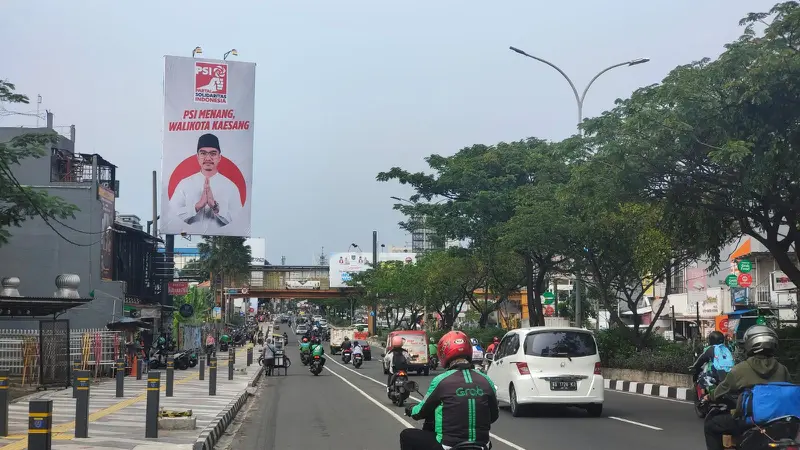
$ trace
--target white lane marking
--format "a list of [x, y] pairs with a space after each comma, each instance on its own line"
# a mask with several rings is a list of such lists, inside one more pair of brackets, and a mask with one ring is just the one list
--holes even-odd
[[[374, 382], [386, 388], [386, 384], [380, 381], [349, 368], [335, 360], [329, 359], [341, 367], [354, 373], [364, 378]], [[526, 449], [494, 434], [490, 432], [490, 436], [492, 439], [504, 444], [509, 447], [515, 450], [526, 450]], [[422, 400], [411, 395], [410, 398], [416, 401], [421, 402]]]
[[688, 404], [693, 405], [693, 402], [675, 399], [662, 397], [658, 396], [654, 396], [628, 392], [609, 389], [604, 392], [607, 393], [617, 393], [627, 395], [632, 395], [645, 398], [652, 399], [677, 403]]
[[377, 406], [386, 412], [407, 428], [413, 428], [415, 427], [405, 420], [400, 416], [390, 409], [376, 400], [371, 396], [337, 373], [333, 371], [329, 368], [324, 368], [330, 373], [334, 375], [359, 393], [364, 397]]
[[608, 416], [609, 419], [615, 420], [626, 423], [658, 431], [663, 431], [663, 429], [661, 428], [638, 422], [613, 416]]

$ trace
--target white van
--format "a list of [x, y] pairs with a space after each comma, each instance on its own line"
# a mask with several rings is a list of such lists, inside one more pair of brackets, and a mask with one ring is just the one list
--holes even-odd
[[555, 404], [585, 408], [590, 416], [597, 417], [602, 414], [604, 398], [604, 382], [601, 371], [600, 357], [596, 341], [591, 331], [582, 328], [545, 326], [511, 330], [502, 339], [494, 355], [487, 374], [496, 386], [498, 400], [509, 404], [513, 416], [518, 417], [524, 412], [525, 406], [535, 404]]

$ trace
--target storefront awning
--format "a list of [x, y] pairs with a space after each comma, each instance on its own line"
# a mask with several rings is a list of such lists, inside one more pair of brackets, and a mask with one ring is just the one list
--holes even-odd
[[742, 244], [730, 255], [730, 260], [735, 260], [743, 257], [748, 255], [752, 253], [752, 249], [751, 238], [746, 238]]
[[7, 317], [24, 317], [31, 318], [57, 315], [77, 306], [81, 306], [92, 301], [92, 298], [62, 298], [16, 297], [0, 296], [0, 318]]

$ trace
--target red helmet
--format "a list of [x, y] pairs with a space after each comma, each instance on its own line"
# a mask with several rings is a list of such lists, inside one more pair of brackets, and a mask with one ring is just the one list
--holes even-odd
[[437, 345], [439, 360], [443, 367], [447, 368], [452, 360], [459, 358], [464, 358], [471, 362], [473, 349], [468, 336], [463, 331], [451, 331], [442, 336]]
[[302, 340], [303, 343], [308, 342], [308, 338], [307, 337], [303, 337]]

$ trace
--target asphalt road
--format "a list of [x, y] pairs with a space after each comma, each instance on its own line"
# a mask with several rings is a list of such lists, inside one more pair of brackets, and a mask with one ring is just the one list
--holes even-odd
[[[380, 366], [380, 349], [373, 349], [373, 359], [358, 369], [341, 364], [340, 356], [329, 356], [325, 370], [315, 378], [300, 362], [296, 345], [291, 344], [287, 352], [294, 363], [286, 376], [271, 376], [262, 382], [257, 396], [244, 412], [245, 416], [232, 439], [234, 450], [279, 449], [292, 450], [319, 449], [340, 450], [361, 449], [365, 450], [399, 448], [398, 435], [403, 428], [422, 425], [404, 416], [403, 409], [392, 405], [385, 393], [386, 378]], [[602, 418], [589, 418], [583, 410], [568, 408], [538, 409], [526, 417], [513, 418], [506, 408], [501, 411], [500, 418], [492, 427], [494, 449], [499, 450], [526, 450], [571, 447], [575, 446], [603, 450], [644, 447], [653, 450], [673, 450], [677, 448], [703, 448], [702, 421], [695, 416], [691, 403], [606, 390], [606, 399]], [[419, 383], [421, 392], [425, 392], [436, 371], [427, 377], [412, 375], [411, 379]]]

